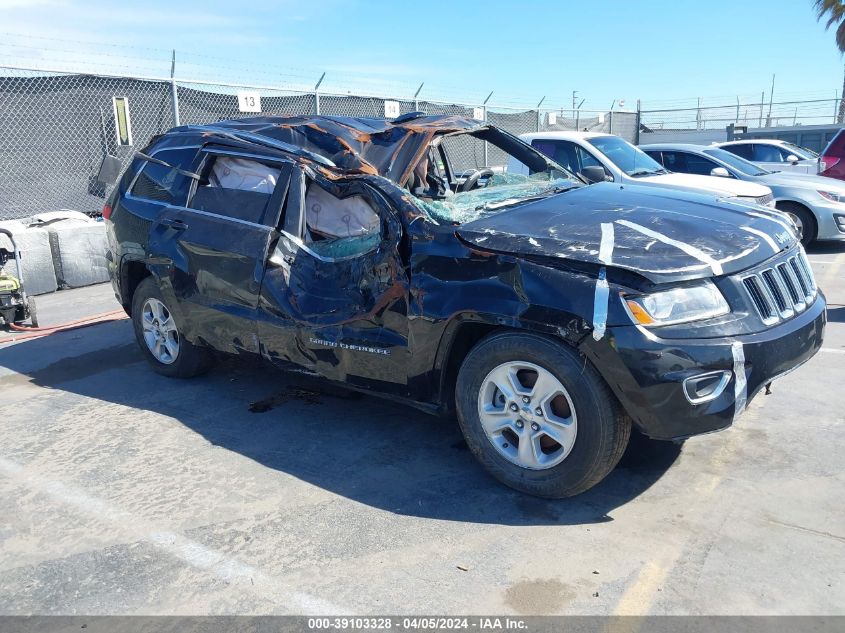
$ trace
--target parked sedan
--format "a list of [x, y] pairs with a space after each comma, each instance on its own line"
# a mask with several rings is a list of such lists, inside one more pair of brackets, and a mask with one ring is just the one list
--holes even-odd
[[694, 174], [704, 174], [764, 184], [773, 190], [776, 207], [790, 215], [802, 234], [802, 243], [807, 244], [815, 240], [845, 240], [845, 185], [832, 179], [815, 175], [786, 172], [771, 172], [718, 147], [668, 143], [644, 145], [640, 148], [670, 171]]
[[783, 171], [807, 174], [817, 174], [824, 169], [820, 164], [818, 154], [806, 148], [778, 139], [748, 139], [716, 144], [714, 145], [758, 165], [769, 171]]
[[[766, 206], [773, 206], [773, 195], [769, 188], [761, 184], [734, 180], [727, 180], [704, 175], [693, 175], [678, 173], [671, 173], [635, 146], [618, 136], [601, 133], [560, 131], [520, 135], [522, 139], [557, 162], [591, 182], [610, 181], [623, 184], [647, 186], [711, 194]], [[512, 159], [508, 164], [508, 174], [527, 174], [529, 168]]]

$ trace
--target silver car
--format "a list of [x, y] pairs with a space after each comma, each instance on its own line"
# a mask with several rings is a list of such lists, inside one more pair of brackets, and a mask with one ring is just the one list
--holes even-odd
[[801, 230], [802, 241], [805, 245], [815, 240], [845, 240], [845, 183], [822, 176], [789, 172], [772, 172], [718, 147], [675, 143], [641, 145], [641, 149], [647, 154], [670, 171], [694, 174], [704, 174], [753, 182], [768, 186], [774, 194], [776, 207], [790, 215]]
[[817, 174], [825, 169], [821, 166], [818, 154], [808, 149], [780, 139], [745, 139], [715, 144], [716, 146], [752, 162], [769, 171], [782, 171], [811, 174]]

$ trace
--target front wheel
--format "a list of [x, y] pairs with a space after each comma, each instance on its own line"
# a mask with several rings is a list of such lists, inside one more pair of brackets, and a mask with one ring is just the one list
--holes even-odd
[[514, 489], [540, 497], [563, 498], [584, 492], [609, 474], [622, 456], [630, 435], [631, 423], [595, 369], [572, 349], [552, 339], [532, 334], [509, 332], [488, 337], [471, 350], [459, 371], [456, 401], [459, 423], [471, 451], [495, 478]]
[[799, 204], [786, 201], [778, 204], [777, 209], [787, 214], [798, 229], [800, 240], [803, 246], [807, 246], [816, 239], [817, 231], [817, 226], [815, 218], [811, 212], [805, 207]]
[[148, 277], [139, 284], [133, 296], [132, 317], [136, 339], [146, 359], [157, 373], [171, 377], [188, 378], [204, 373], [211, 365], [212, 357], [208, 349], [194, 345], [185, 339], [170, 309], [166, 304], [160, 290], [152, 277]]

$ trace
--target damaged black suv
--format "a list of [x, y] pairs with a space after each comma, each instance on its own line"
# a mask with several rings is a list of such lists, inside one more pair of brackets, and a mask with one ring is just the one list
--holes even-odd
[[[258, 355], [279, 366], [309, 372], [351, 388], [405, 401], [435, 414], [456, 414], [471, 451], [497, 479], [521, 491], [547, 497], [571, 496], [592, 487], [613, 469], [627, 444], [632, 424], [650, 437], [670, 440], [726, 428], [763, 386], [809, 359], [822, 346], [826, 304], [789, 219], [768, 209], [714, 196], [607, 183], [588, 184], [507, 132], [475, 120], [415, 113], [391, 120], [315, 116], [258, 118], [175, 128], [137, 154], [104, 208], [110, 242], [109, 263], [116, 295], [133, 320], [138, 343], [156, 372], [186, 378], [209, 368], [214, 351]], [[505, 171], [511, 156], [528, 168], [517, 174]]]

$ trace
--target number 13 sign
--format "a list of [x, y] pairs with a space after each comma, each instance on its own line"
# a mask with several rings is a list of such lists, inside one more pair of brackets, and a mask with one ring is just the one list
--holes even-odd
[[238, 92], [238, 106], [240, 112], [244, 112], [261, 113], [261, 100], [260, 95], [256, 92]]

